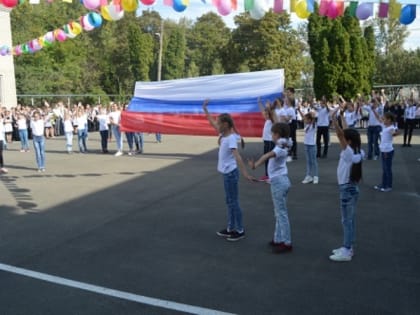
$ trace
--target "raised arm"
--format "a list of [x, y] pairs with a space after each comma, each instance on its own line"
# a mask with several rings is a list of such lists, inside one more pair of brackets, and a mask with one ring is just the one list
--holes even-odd
[[[340, 108], [337, 108], [332, 112], [331, 119], [336, 132], [337, 137], [339, 141], [341, 149], [345, 149], [347, 147], [347, 143], [344, 137], [344, 132], [342, 128], [340, 126], [338, 122], [337, 113]], [[346, 120], [344, 119], [342, 119], [342, 122]]]
[[202, 107], [208, 121], [209, 121], [210, 125], [214, 127], [217, 132], [219, 132], [219, 130], [217, 122], [210, 114], [207, 107], [209, 102], [209, 101], [207, 98], [203, 103]]

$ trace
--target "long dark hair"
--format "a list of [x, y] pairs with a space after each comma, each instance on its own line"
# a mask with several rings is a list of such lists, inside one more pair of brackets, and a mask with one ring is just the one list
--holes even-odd
[[[361, 140], [360, 133], [356, 130], [352, 128], [348, 128], [343, 131], [344, 133], [344, 138], [348, 141], [350, 141], [350, 146], [353, 150], [354, 154], [361, 154]], [[359, 163], [353, 163], [351, 168], [350, 175], [350, 181], [353, 182], [358, 183], [362, 178], [362, 157]]]
[[[240, 134], [236, 128], [234, 121], [231, 115], [227, 113], [223, 113], [218, 116], [219, 121], [222, 123], [226, 122], [227, 123], [229, 128], [234, 130], [235, 133], [239, 135], [241, 135]], [[241, 136], [240, 140], [242, 150], [245, 146], [245, 142], [243, 138]], [[220, 138], [219, 139], [220, 141]]]

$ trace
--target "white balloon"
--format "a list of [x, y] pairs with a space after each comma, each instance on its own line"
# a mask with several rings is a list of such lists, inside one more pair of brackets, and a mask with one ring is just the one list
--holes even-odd
[[255, 0], [253, 8], [249, 11], [251, 18], [258, 20], [262, 19], [264, 16], [267, 11], [268, 13], [269, 7], [267, 0]]
[[113, 21], [116, 21], [122, 19], [124, 16], [124, 10], [120, 7], [115, 6], [114, 4], [110, 4], [108, 7], [109, 13], [109, 15]]

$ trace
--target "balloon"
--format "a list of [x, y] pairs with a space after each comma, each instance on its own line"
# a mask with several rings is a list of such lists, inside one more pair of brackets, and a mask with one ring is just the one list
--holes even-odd
[[83, 5], [89, 10], [94, 10], [100, 6], [100, 0], [83, 0]]
[[268, 10], [269, 9], [268, 4], [266, 0], [255, 0], [254, 3], [254, 7], [249, 11], [251, 18], [258, 20], [262, 19], [265, 15], [265, 14]]
[[82, 16], [80, 20], [82, 26], [85, 31], [90, 31], [94, 29], [95, 27], [90, 23], [89, 18], [87, 13], [86, 15]]
[[2, 0], [3, 7], [4, 6], [8, 8], [12, 8], [14, 7], [18, 4], [18, 0]]
[[140, 0], [142, 4], [147, 5], [152, 5], [154, 4], [156, 0]]
[[103, 19], [102, 18], [98, 13], [94, 12], [90, 12], [89, 14], [88, 12], [88, 17], [89, 23], [95, 27], [96, 28], [101, 26], [102, 24]]
[[54, 33], [51, 31], [49, 32], [47, 32], [44, 36], [44, 40], [47, 42], [51, 43], [55, 41]]
[[121, 6], [112, 4], [111, 3], [108, 7], [108, 9], [111, 20], [116, 21], [122, 19], [124, 16], [124, 10], [121, 9]]
[[72, 32], [72, 28], [71, 28], [70, 24], [67, 24], [63, 26], [63, 31], [67, 34], [65, 35], [69, 38], [75, 38], [77, 35]]
[[20, 55], [22, 54], [22, 49], [21, 45], [19, 45], [15, 47], [14, 50], [15, 55], [19, 56]]
[[360, 20], [365, 20], [370, 17], [373, 13], [373, 3], [363, 3], [359, 5], [356, 11], [356, 17]]
[[319, 15], [322, 16], [326, 16], [328, 12], [328, 7], [329, 9], [330, 3], [332, 1], [328, 0], [321, 0], [319, 8]]
[[0, 49], [0, 54], [1, 56], [5, 56], [7, 55], [9, 51], [8, 52], [8, 47], [6, 46], [2, 46]]
[[219, 14], [223, 16], [225, 16], [231, 13], [232, 9], [231, 1], [229, 0], [220, 0], [218, 5], [217, 8]]
[[82, 27], [79, 23], [75, 22], [71, 22], [70, 24], [72, 33], [76, 35], [79, 35], [82, 31]]
[[406, 5], [401, 11], [400, 19], [400, 23], [404, 25], [408, 25], [412, 23], [416, 18], [416, 5], [414, 4], [408, 4], [410, 5]]
[[302, 19], [305, 19], [309, 17], [310, 13], [307, 9], [307, 1], [305, 0], [300, 0], [296, 3], [295, 8], [295, 12], [298, 17]]
[[112, 21], [112, 19], [109, 13], [109, 6], [102, 6], [100, 9], [101, 14], [104, 19], [108, 21]]
[[138, 5], [138, 4], [137, 0], [122, 0], [121, 3], [121, 5], [124, 11], [131, 12], [135, 11], [137, 9]]
[[65, 41], [67, 37], [65, 33], [62, 29], [57, 29], [54, 31], [54, 35], [55, 39], [61, 42]]
[[334, 1], [331, 1], [329, 4], [328, 8], [327, 15], [330, 19], [334, 19], [338, 17], [339, 15], [339, 11], [337, 5], [338, 4]]
[[188, 4], [189, 3], [185, 4], [184, 1], [180, 0], [173, 0], [173, 9], [177, 12], [182, 12], [187, 8]]

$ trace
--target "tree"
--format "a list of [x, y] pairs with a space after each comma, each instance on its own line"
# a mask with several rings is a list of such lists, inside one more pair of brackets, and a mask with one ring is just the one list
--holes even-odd
[[170, 33], [169, 37], [168, 42], [163, 60], [163, 79], [176, 79], [184, 77], [185, 60], [185, 56], [186, 44], [184, 30], [179, 27], [177, 27]]

